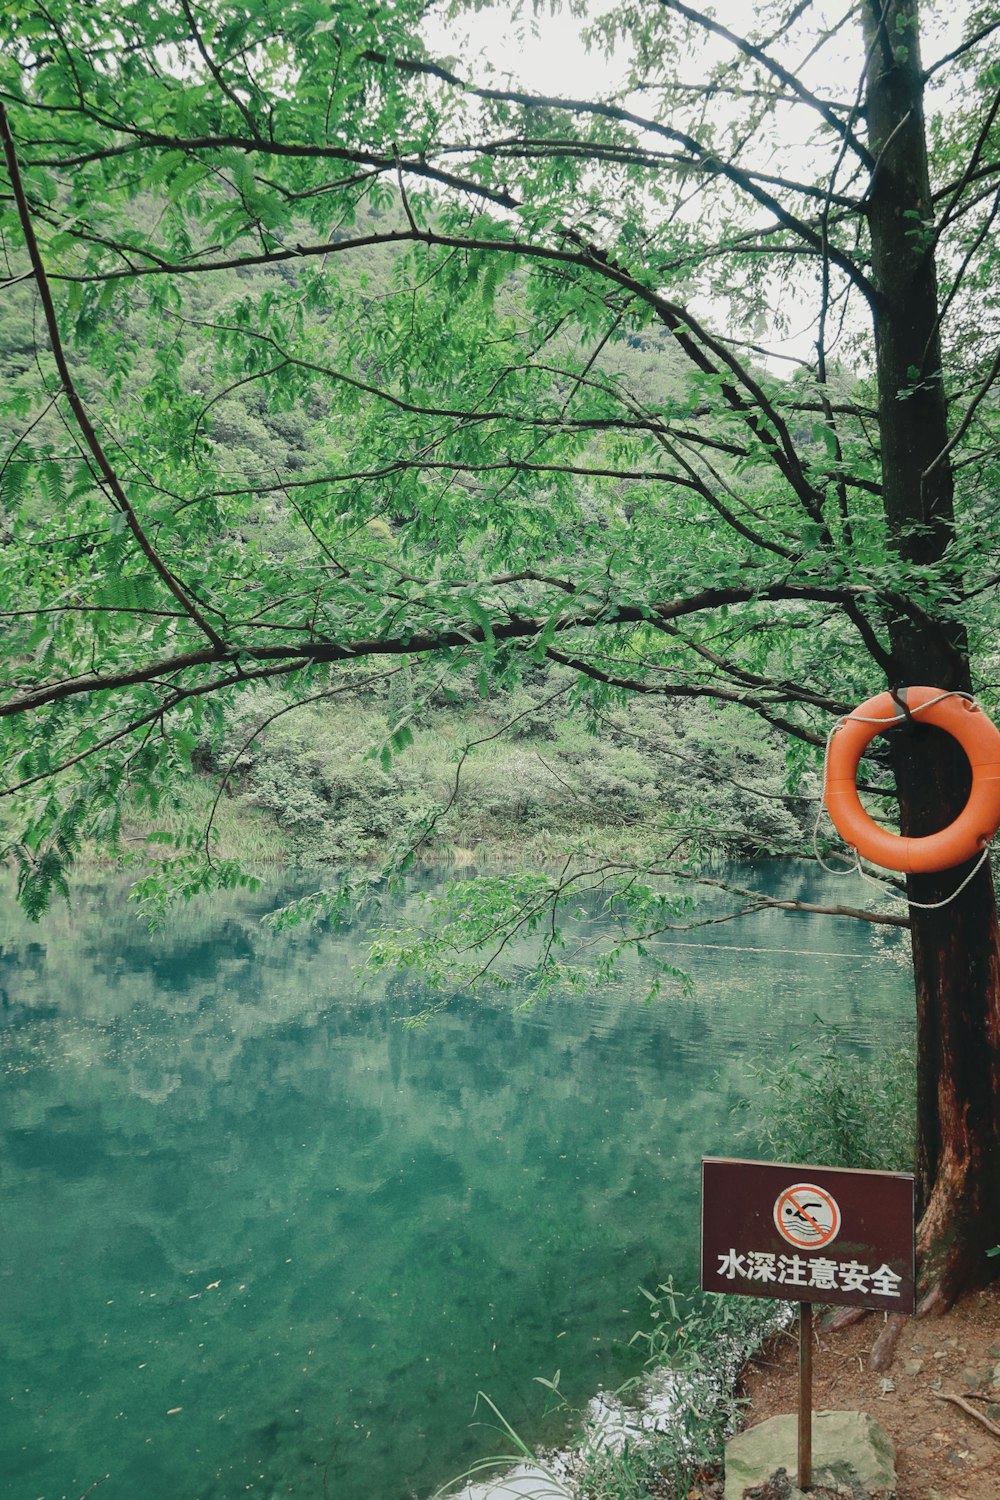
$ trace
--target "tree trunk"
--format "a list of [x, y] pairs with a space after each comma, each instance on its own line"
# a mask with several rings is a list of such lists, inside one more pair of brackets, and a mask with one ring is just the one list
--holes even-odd
[[[884, 505], [891, 544], [899, 557], [904, 592], [911, 564], [941, 566], [954, 533], [953, 476], [946, 450], [948, 427], [938, 322], [938, 287], [930, 228], [933, 217], [927, 158], [916, 0], [864, 1], [865, 34], [870, 53], [866, 98], [870, 147], [876, 159], [869, 199], [873, 278], [878, 295], [875, 322]], [[991, 871], [987, 863], [955, 900], [935, 912], [911, 908], [917, 1015], [918, 1283], [925, 1307], [948, 1304], [965, 1287], [984, 1283], [1000, 1270], [985, 1252], [1000, 1241], [1000, 938]], [[950, 738], [932, 729], [906, 726], [890, 735], [890, 752], [899, 795], [901, 831], [914, 836], [933, 832], [950, 823], [966, 801], [970, 776], [965, 757]], [[939, 613], [939, 619], [896, 618], [888, 625], [896, 684], [922, 683], [963, 692], [971, 689], [968, 644], [963, 627]], [[912, 902], [940, 902], [962, 885], [971, 865], [937, 875], [908, 877], [908, 893]]]

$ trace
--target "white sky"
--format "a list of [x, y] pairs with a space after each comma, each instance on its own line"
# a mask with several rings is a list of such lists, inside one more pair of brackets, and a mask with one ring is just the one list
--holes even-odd
[[[533, 91], [580, 97], [596, 95], [615, 83], [614, 66], [598, 52], [588, 53], [581, 38], [582, 22], [567, 13], [533, 15], [530, 6], [504, 4], [501, 0], [450, 25], [431, 13], [425, 32], [435, 52], [468, 59], [482, 51], [499, 71], [509, 72], [514, 81]], [[922, 56], [925, 67], [960, 41], [964, 19], [970, 9], [969, 0], [924, 0], [921, 10]], [[713, 0], [709, 7], [714, 17], [737, 33], [745, 33], [753, 6], [746, 0]], [[833, 2], [814, 6], [818, 17], [840, 15], [843, 5]], [[845, 66], [843, 90], [852, 92], [856, 82], [855, 70]], [[595, 0], [590, 13], [595, 17], [615, 8], [605, 0]], [[730, 55], [732, 50], [719, 40], [718, 56]]]
[[[567, 13], [534, 15], [531, 6], [500, 2], [447, 25], [432, 13], [425, 34], [434, 53], [461, 60], [460, 72], [467, 76], [480, 76], [470, 64], [482, 53], [498, 72], [510, 74], [510, 83], [534, 92], [571, 97], [595, 98], [613, 88], [624, 72], [626, 58], [616, 65], [597, 51], [588, 53], [581, 36], [584, 23]], [[921, 53], [925, 68], [958, 44], [970, 6], [967, 0], [923, 0]], [[839, 64], [834, 45], [823, 50], [819, 77], [805, 78], [816, 87], [833, 85], [840, 100], [854, 99], [863, 55], [857, 26], [844, 27]], [[803, 305], [800, 315], [786, 303], [783, 308], [790, 325], [785, 337], [774, 326], [761, 336], [779, 358], [777, 368], [789, 369], [780, 356], [811, 360], [815, 355], [813, 314]], [[749, 30], [749, 0], [714, 0], [713, 15], [737, 34]], [[732, 48], [720, 38], [708, 38], [698, 58], [699, 68], [708, 62], [733, 56]], [[788, 110], [788, 141], [800, 156], [808, 150], [802, 143], [803, 110]], [[818, 24], [843, 15], [843, 0], [816, 0], [814, 11]], [[594, 0], [592, 16], [614, 8], [607, 0]], [[718, 315], [704, 307], [710, 321], [719, 322]], [[800, 169], [807, 179], [811, 174], [803, 161]], [[636, 109], [643, 113], [644, 103], [639, 99]]]

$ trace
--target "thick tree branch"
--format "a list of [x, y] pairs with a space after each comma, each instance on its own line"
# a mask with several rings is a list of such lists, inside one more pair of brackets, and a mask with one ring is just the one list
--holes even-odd
[[[278, 665], [309, 662], [317, 665], [354, 662], [370, 656], [419, 655], [486, 643], [488, 634], [482, 626], [473, 623], [434, 630], [410, 632], [401, 636], [361, 637], [342, 642], [315, 640], [193, 651], [155, 659], [132, 667], [103, 672], [97, 671], [21, 691], [0, 704], [0, 718], [26, 713], [56, 702], [171, 677], [182, 672], [235, 660]], [[497, 643], [538, 640], [550, 628], [561, 634], [573, 630], [645, 623], [651, 619], [672, 620], [722, 607], [757, 602], [810, 601], [842, 605], [845, 598], [870, 599], [884, 598], [892, 607], [919, 614], [914, 604], [893, 593], [880, 595], [865, 586], [844, 585], [838, 588], [785, 583], [759, 588], [750, 586], [710, 588], [690, 596], [645, 606], [623, 605], [573, 611], [552, 621], [546, 616], [511, 616], [496, 621], [488, 635]]]

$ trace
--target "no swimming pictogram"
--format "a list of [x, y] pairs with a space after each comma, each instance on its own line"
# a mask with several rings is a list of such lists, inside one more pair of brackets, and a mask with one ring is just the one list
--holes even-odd
[[786, 1242], [798, 1248], [815, 1249], [828, 1245], [836, 1238], [841, 1226], [841, 1213], [837, 1202], [828, 1191], [809, 1183], [797, 1183], [782, 1190], [775, 1201], [773, 1215], [776, 1228]]

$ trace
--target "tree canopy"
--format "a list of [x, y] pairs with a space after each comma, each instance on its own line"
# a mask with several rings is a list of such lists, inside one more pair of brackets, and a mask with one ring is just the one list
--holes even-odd
[[[22, 896], [40, 911], [86, 836], [113, 848], [125, 796], [156, 809], [202, 744], [219, 744], [232, 703], [260, 682], [281, 683], [290, 703], [364, 691], [393, 676], [416, 705], [471, 671], [492, 695], [549, 672], [585, 714], [630, 697], [719, 702], [782, 735], [791, 782], [817, 767], [830, 723], [883, 685], [920, 681], [993, 698], [1000, 356], [993, 228], [1000, 205], [1000, 28], [987, 5], [966, 7], [962, 32], [925, 55], [918, 27], [936, 8], [910, 0], [831, 5], [775, 0], [707, 12], [678, 1], [571, 10], [605, 67], [603, 88], [583, 98], [522, 89], [480, 55], [444, 56], [440, 26], [462, 17], [458, 3], [431, 29], [423, 4], [115, 3], [15, 0], [0, 60], [6, 176], [0, 187], [7, 323], [0, 614], [5, 643], [4, 767]], [[982, 1274], [1000, 1210], [983, 1206], [1000, 1161], [1000, 951], [987, 869], [943, 915], [911, 905], [920, 1042], [920, 1170], [926, 1291], [932, 1298]], [[963, 798], [961, 770], [928, 731], [898, 737], [875, 784], [910, 832], [938, 825]], [[584, 859], [557, 881], [505, 886], [510, 931], [592, 880]], [[240, 876], [211, 859], [211, 845], [182, 850], [175, 871], [188, 888]], [[959, 883], [952, 875], [909, 879], [910, 903], [942, 901]], [[664, 915], [647, 888], [632, 912], [640, 932]], [[268, 430], [238, 441], [251, 394]], [[619, 899], [637, 890], [634, 871], [610, 871]], [[403, 751], [409, 731], [404, 709], [384, 753]], [[685, 840], [667, 838], [654, 868], [665, 871]], [[485, 930], [474, 906], [456, 936]], [[436, 811], [402, 841], [416, 849]]]

